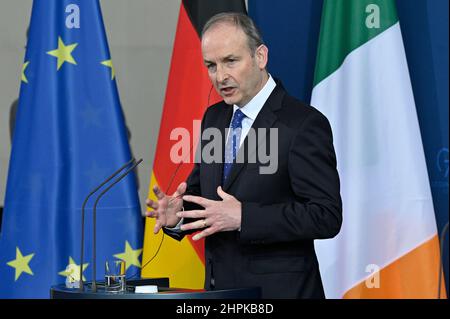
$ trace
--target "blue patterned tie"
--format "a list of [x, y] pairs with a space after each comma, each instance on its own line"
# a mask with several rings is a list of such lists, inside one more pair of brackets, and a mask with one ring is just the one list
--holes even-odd
[[242, 121], [245, 117], [245, 114], [238, 109], [234, 113], [229, 132], [225, 148], [225, 161], [223, 169], [223, 182], [224, 184], [231, 170], [232, 165], [235, 158], [239, 149], [242, 126]]

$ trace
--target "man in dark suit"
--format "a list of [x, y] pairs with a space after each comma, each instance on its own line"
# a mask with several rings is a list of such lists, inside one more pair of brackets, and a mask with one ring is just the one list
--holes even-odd
[[[174, 238], [181, 239], [184, 235], [201, 230], [192, 238], [196, 240], [205, 237], [206, 289], [218, 289], [261, 286], [263, 298], [325, 298], [313, 243], [315, 239], [333, 238], [339, 231], [342, 221], [342, 213], [339, 182], [330, 126], [326, 118], [317, 110], [296, 100], [287, 94], [280, 82], [276, 82], [267, 71], [268, 49], [250, 18], [242, 14], [226, 13], [212, 17], [205, 25], [202, 35], [202, 54], [212, 83], [224, 101], [208, 108], [202, 120], [202, 133], [218, 128], [223, 138], [213, 140], [215, 146], [211, 156], [221, 161], [206, 159], [202, 147], [209, 134], [202, 134], [202, 142], [198, 149], [201, 159], [195, 166], [186, 183], [180, 184], [172, 196], [164, 194], [158, 187], [153, 188], [158, 201], [147, 200], [147, 205], [154, 209], [147, 215], [156, 219], [155, 234], [161, 229]], [[262, 160], [267, 149], [271, 154], [271, 163]]]

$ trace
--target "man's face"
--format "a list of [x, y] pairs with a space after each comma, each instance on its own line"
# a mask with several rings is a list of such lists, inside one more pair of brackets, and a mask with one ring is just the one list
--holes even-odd
[[267, 49], [263, 44], [258, 48], [252, 57], [247, 41], [247, 37], [242, 30], [233, 25], [222, 23], [214, 26], [205, 33], [202, 39], [202, 50], [204, 62], [208, 70], [209, 77], [215, 88], [227, 104], [235, 104], [241, 107], [247, 104], [262, 88], [266, 82], [267, 76], [265, 69], [267, 62]]

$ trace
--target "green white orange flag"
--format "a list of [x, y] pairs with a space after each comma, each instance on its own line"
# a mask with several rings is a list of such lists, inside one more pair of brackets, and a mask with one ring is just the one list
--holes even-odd
[[[183, 0], [181, 4], [173, 51], [171, 64], [154, 163], [149, 190], [149, 198], [156, 200], [152, 190], [154, 185], [159, 185], [162, 190], [168, 194], [172, 194], [180, 183], [185, 181], [193, 167], [195, 147], [190, 150], [191, 155], [182, 160], [182, 164], [173, 162], [170, 155], [172, 147], [176, 144], [178, 140], [171, 140], [171, 134], [175, 128], [181, 128], [189, 133], [192, 144], [198, 140], [199, 128], [195, 129], [194, 120], [200, 121], [207, 107], [219, 101], [219, 97], [213, 88], [204, 65], [201, 50], [200, 33], [207, 20], [217, 13], [229, 11], [246, 12], [244, 0], [218, 0], [212, 1], [190, 0]], [[157, 235], [153, 235], [154, 219], [147, 218], [144, 242], [142, 267], [142, 277], [169, 277], [171, 287], [202, 288], [204, 283], [204, 241], [194, 242], [189, 235], [179, 242], [165, 235], [163, 240], [162, 230]]]
[[436, 298], [438, 293], [439, 247], [433, 204], [420, 131], [399, 22], [394, 0], [325, 0], [323, 10], [313, 93], [311, 103], [327, 116], [332, 126], [340, 176], [344, 221], [340, 234], [334, 239], [315, 242], [327, 298]]

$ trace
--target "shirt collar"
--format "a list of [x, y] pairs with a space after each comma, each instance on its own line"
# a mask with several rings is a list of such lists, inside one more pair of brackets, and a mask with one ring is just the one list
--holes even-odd
[[249, 118], [254, 121], [267, 100], [272, 92], [276, 86], [275, 81], [269, 73], [269, 78], [263, 88], [259, 91], [257, 95], [250, 100], [246, 105], [240, 108], [236, 105], [233, 105], [233, 114], [238, 108]]

